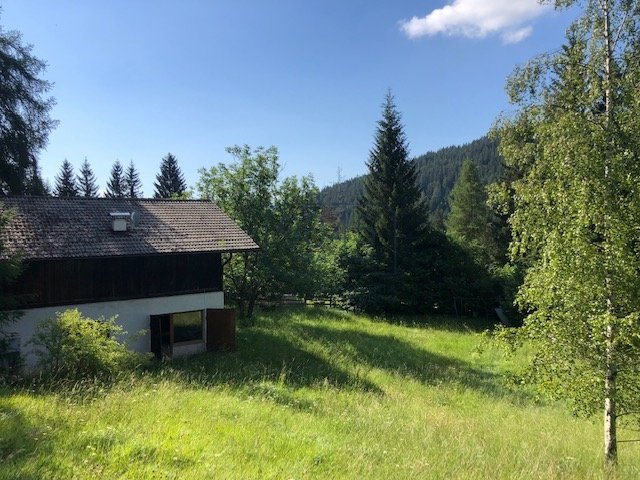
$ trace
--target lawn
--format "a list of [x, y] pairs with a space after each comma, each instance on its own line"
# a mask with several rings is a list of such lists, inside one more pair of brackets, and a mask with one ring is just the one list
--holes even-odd
[[[391, 323], [333, 310], [301, 308], [260, 315], [253, 326], [239, 329], [237, 352], [180, 359], [107, 388], [79, 387], [61, 394], [24, 389], [0, 391], [0, 479], [140, 478], [241, 479], [365, 478], [494, 479], [603, 478], [600, 418], [593, 421], [573, 418], [562, 405], [542, 404], [529, 392], [508, 388], [503, 375], [523, 358], [506, 358], [494, 348], [478, 354], [481, 327], [469, 320], [436, 317]], [[640, 445], [633, 443], [622, 443], [617, 478], [640, 478]]]

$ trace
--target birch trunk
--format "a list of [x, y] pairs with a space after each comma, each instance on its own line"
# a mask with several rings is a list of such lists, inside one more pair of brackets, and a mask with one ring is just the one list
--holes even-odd
[[604, 421], [604, 451], [607, 464], [615, 464], [617, 461], [617, 419], [615, 398], [616, 396], [616, 368], [612, 358], [613, 354], [613, 350], [614, 331], [610, 324], [607, 328], [607, 362], [605, 382]]
[[[616, 377], [617, 371], [614, 352], [615, 344], [615, 330], [610, 321], [615, 312], [611, 282], [611, 245], [605, 245], [605, 252], [606, 272], [605, 281], [607, 293], [607, 310], [609, 322], [606, 328], [606, 357], [604, 399], [604, 451], [606, 463], [614, 465], [617, 461], [617, 430], [616, 393]], [[604, 68], [606, 131], [610, 134], [613, 118], [614, 101], [611, 82], [613, 47], [612, 42], [610, 18], [610, 0], [600, 0], [603, 16], [603, 34], [605, 47]], [[611, 174], [611, 156], [607, 148], [604, 169], [605, 182], [608, 184]], [[610, 207], [608, 203], [608, 193], [605, 193], [605, 232], [609, 237], [608, 212]], [[611, 237], [607, 241], [611, 243]]]

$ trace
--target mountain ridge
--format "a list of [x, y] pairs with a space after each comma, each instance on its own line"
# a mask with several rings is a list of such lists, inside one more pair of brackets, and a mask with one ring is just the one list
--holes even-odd
[[[418, 183], [427, 203], [431, 222], [437, 228], [444, 229], [444, 221], [449, 210], [448, 199], [451, 191], [458, 177], [463, 161], [468, 158], [475, 163], [478, 168], [482, 182], [488, 184], [498, 179], [503, 171], [503, 164], [497, 148], [498, 141], [484, 136], [461, 145], [449, 146], [414, 157], [411, 161], [415, 163], [417, 172]], [[323, 188], [320, 192], [319, 199], [320, 204], [335, 221], [339, 229], [344, 230], [351, 226], [358, 197], [361, 195], [367, 173]]]

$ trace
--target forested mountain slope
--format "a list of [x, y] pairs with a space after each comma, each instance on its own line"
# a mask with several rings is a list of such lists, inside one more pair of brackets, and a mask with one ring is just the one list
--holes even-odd
[[[429, 152], [413, 159], [417, 166], [419, 184], [426, 198], [430, 213], [430, 217], [435, 226], [441, 229], [449, 209], [448, 202], [450, 192], [457, 179], [463, 161], [468, 158], [477, 165], [483, 183], [489, 183], [497, 179], [502, 174], [502, 164], [497, 149], [497, 141], [483, 137], [464, 145], [446, 147], [434, 152]], [[338, 223], [343, 228], [347, 227], [352, 223], [356, 202], [362, 191], [365, 175], [323, 188], [320, 194], [320, 203]]]

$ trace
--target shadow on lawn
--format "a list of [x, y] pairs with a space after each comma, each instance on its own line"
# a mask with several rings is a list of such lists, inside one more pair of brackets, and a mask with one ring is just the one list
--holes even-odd
[[[324, 383], [341, 388], [354, 389], [384, 394], [383, 388], [370, 379], [369, 371], [378, 369], [430, 385], [451, 384], [478, 391], [488, 396], [522, 402], [530, 399], [525, 392], [509, 389], [501, 376], [475, 367], [467, 362], [435, 353], [402, 340], [393, 335], [376, 334], [356, 328], [343, 328], [354, 320], [347, 314], [337, 310], [308, 308], [303, 310], [296, 309], [261, 318], [254, 327], [239, 329], [237, 352], [214, 355], [207, 354], [173, 361], [169, 368], [186, 374], [185, 378], [200, 385], [226, 384], [235, 387], [251, 387], [262, 382], [281, 383], [293, 388], [308, 387]], [[450, 323], [444, 329], [477, 330], [466, 326], [456, 327]], [[296, 315], [304, 315], [304, 321], [296, 321]], [[451, 322], [457, 319], [447, 318]]]
[[[433, 328], [439, 330], [453, 332], [465, 332], [480, 333], [488, 329], [492, 329], [498, 322], [498, 318], [482, 316], [472, 317], [440, 314], [396, 315], [388, 317], [383, 316], [370, 318], [368, 320], [394, 325], [421, 328]], [[349, 322], [353, 320], [352, 313], [335, 308], [307, 306], [290, 306], [279, 310], [276, 315], [266, 316], [262, 319], [270, 322], [289, 321], [297, 316], [303, 316], [307, 319], [322, 321], [344, 321]]]
[[248, 328], [240, 331], [237, 340], [237, 351], [223, 354], [204, 354], [186, 358], [179, 358], [171, 362], [170, 368], [186, 375], [187, 381], [210, 386], [225, 384], [237, 387], [250, 387], [261, 382], [285, 383], [291, 387], [298, 388], [327, 383], [335, 387], [359, 389], [379, 393], [384, 393], [378, 386], [359, 375], [344, 370], [319, 355], [302, 348], [294, 342], [260, 328]]
[[323, 342], [329, 345], [335, 350], [337, 355], [350, 356], [353, 363], [363, 364], [369, 367], [384, 370], [392, 374], [401, 376], [431, 385], [446, 384], [457, 384], [464, 388], [473, 389], [490, 396], [519, 395], [519, 392], [512, 392], [507, 389], [501, 377], [486, 371], [474, 367], [466, 362], [441, 355], [416, 346], [389, 335], [380, 335], [353, 329], [335, 329], [306, 325], [300, 325], [296, 327], [301, 337], [311, 341]]
[[0, 465], [2, 465], [2, 472], [0, 472], [0, 478], [22, 478], [26, 480], [35, 480], [41, 478], [37, 474], [24, 472], [24, 468], [29, 464], [30, 457], [38, 450], [51, 453], [53, 449], [51, 439], [46, 437], [44, 429], [27, 420], [20, 410], [5, 405], [1, 393], [0, 394], [0, 447]]
[[[195, 463], [191, 459], [179, 454], [175, 451], [146, 445], [128, 449], [124, 458], [120, 447], [128, 440], [115, 428], [97, 428], [89, 423], [79, 428], [77, 424], [65, 420], [63, 416], [52, 418], [41, 418], [31, 414], [24, 414], [19, 407], [8, 406], [0, 391], [0, 474], [0, 479], [39, 480], [45, 478], [84, 478], [90, 473], [98, 476], [111, 468], [115, 477], [126, 473], [126, 468], [131, 462], [142, 463], [159, 469], [182, 468]], [[113, 467], [114, 459], [118, 455], [119, 466]]]

